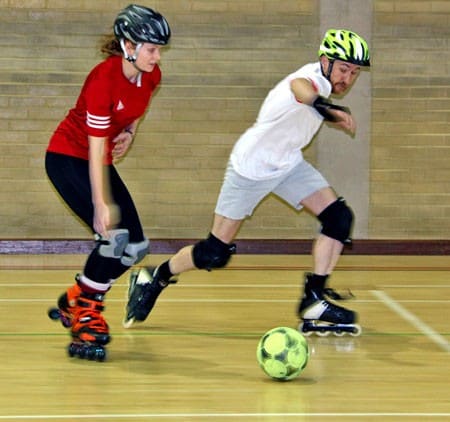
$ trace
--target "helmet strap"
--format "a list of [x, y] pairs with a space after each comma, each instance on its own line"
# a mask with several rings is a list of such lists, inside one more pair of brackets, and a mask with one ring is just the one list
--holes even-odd
[[331, 78], [330, 80], [331, 74], [335, 60], [333, 59], [329, 59], [328, 57], [328, 65], [327, 72], [325, 72], [323, 68], [322, 61], [320, 61], [320, 65], [322, 74], [327, 80], [331, 82]]
[[122, 38], [120, 40], [120, 45], [124, 55], [124, 58], [128, 61], [132, 63], [134, 63], [137, 59], [139, 52], [142, 47], [143, 44], [142, 43], [138, 43], [136, 46], [136, 48], [134, 53], [131, 57], [128, 53], [125, 44], [125, 40], [126, 39]]
[[125, 39], [121, 37], [120, 42], [120, 43], [124, 56], [124, 58], [134, 66], [139, 72], [137, 79], [137, 86], [140, 87], [141, 85], [141, 80], [142, 72], [143, 72], [136, 64], [137, 57], [141, 48], [143, 44], [141, 43], [137, 44], [135, 51], [135, 53], [131, 57], [128, 53], [126, 49], [125, 43]]
[[132, 57], [133, 59], [133, 64], [136, 61], [138, 56], [139, 52], [143, 45], [142, 43], [138, 43], [136, 46], [135, 51]]
[[124, 55], [124, 58], [129, 61], [132, 62], [133, 60], [129, 55], [127, 52], [125, 44], [125, 40], [126, 39], [122, 38], [120, 40], [120, 45]]
[[137, 84], [138, 87], [141, 87], [141, 81], [143, 70], [138, 67], [136, 63], [136, 62], [139, 52], [143, 45], [144, 44], [140, 43], [138, 44], [137, 44], [134, 55], [132, 57], [133, 60], [131, 62], [135, 68], [135, 69], [139, 71], [136, 84]]

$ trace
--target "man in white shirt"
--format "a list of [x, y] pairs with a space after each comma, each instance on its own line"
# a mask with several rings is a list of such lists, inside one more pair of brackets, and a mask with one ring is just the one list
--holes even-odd
[[256, 206], [270, 193], [277, 195], [297, 210], [306, 207], [323, 225], [313, 247], [314, 266], [313, 272], [306, 274], [304, 293], [298, 308], [299, 317], [304, 321], [300, 328], [304, 333], [332, 331], [337, 334], [348, 332], [355, 335], [360, 334], [360, 328], [355, 322], [357, 318], [356, 313], [327, 301], [326, 281], [336, 265], [345, 243], [350, 242], [353, 214], [343, 199], [339, 198], [319, 171], [303, 159], [302, 151], [311, 141], [324, 120], [331, 122], [337, 128], [351, 133], [355, 132], [356, 124], [348, 109], [332, 104], [327, 98], [332, 94], [343, 95], [357, 79], [362, 66], [370, 66], [369, 51], [365, 40], [352, 31], [329, 29], [319, 47], [319, 61], [306, 65], [284, 78], [270, 91], [262, 105], [255, 123], [237, 141], [232, 151], [222, 187], [216, 206], [213, 225], [209, 237], [193, 245], [183, 248], [171, 258], [155, 269], [143, 269], [132, 277], [124, 326], [129, 327], [136, 321], [144, 321], [163, 288], [176, 281], [173, 276], [195, 268], [209, 270], [226, 266], [235, 249], [233, 241], [243, 221], [252, 214]]

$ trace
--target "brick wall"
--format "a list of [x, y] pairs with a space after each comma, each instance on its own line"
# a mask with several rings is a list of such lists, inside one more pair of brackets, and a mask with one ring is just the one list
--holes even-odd
[[373, 26], [374, 62], [372, 74], [373, 103], [371, 165], [370, 238], [450, 238], [450, 30], [450, 1], [423, 1], [393, 0], [388, 1], [376, 1]]
[[[148, 237], [170, 238], [203, 237], [208, 230], [229, 152], [237, 137], [251, 124], [266, 93], [278, 80], [304, 63], [315, 60], [320, 39], [318, 2], [311, 0], [284, 0], [277, 2], [262, 0], [162, 0], [143, 3], [159, 10], [168, 18], [173, 31], [173, 39], [162, 59], [163, 83], [141, 125], [132, 150], [117, 167], [134, 195]], [[371, 152], [369, 227], [369, 238], [449, 238], [448, 214], [450, 199], [448, 155], [449, 141], [449, 28], [450, 2], [375, 1], [372, 48], [374, 59], [371, 74], [373, 101]], [[46, 178], [43, 165], [44, 152], [49, 137], [61, 118], [74, 103], [87, 72], [101, 59], [98, 50], [99, 35], [109, 32], [116, 12], [130, 2], [120, 1], [26, 1], [0, 0], [0, 41], [2, 49], [0, 60], [0, 187], [1, 238], [35, 239], [54, 238], [86, 238], [89, 234], [58, 199]], [[240, 238], [311, 238], [316, 228], [314, 220], [305, 213], [297, 214], [273, 198], [268, 198], [241, 230]], [[314, 145], [305, 152], [308, 159], [316, 163], [316, 149]]]

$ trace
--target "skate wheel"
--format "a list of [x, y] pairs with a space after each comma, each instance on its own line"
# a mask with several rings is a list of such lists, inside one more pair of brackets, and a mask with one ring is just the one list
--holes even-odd
[[103, 362], [106, 358], [106, 350], [103, 348], [97, 348], [95, 355], [95, 360], [100, 361], [98, 362]]
[[58, 308], [50, 308], [48, 311], [48, 315], [51, 320], [59, 320], [60, 318], [60, 312]]
[[133, 317], [129, 319], [124, 319], [122, 323], [123, 327], [129, 329], [127, 328], [131, 328], [134, 325], [135, 321], [134, 317]]
[[105, 360], [106, 358], [106, 352], [104, 348], [100, 346], [90, 346], [87, 351], [86, 354], [86, 359], [88, 359], [94, 361], [98, 361], [100, 362]]
[[355, 337], [361, 335], [362, 331], [362, 329], [360, 325], [356, 324], [354, 326], [354, 331], [350, 332], [350, 335]]
[[78, 356], [80, 359], [84, 359], [88, 357], [90, 350], [89, 351], [89, 346], [83, 344], [83, 345], [80, 346], [78, 350]]
[[304, 322], [301, 322], [298, 327], [298, 330], [302, 335], [307, 337], [311, 336], [312, 333], [313, 332], [306, 329], [305, 326]]
[[88, 360], [95, 360], [96, 356], [96, 347], [94, 346], [87, 346], [84, 353], [84, 358]]
[[78, 355], [79, 351], [79, 345], [76, 343], [70, 343], [68, 346], [67, 350], [70, 357], [74, 357]]
[[327, 330], [322, 328], [323, 329], [318, 329], [316, 332], [317, 336], [321, 337], [325, 337], [329, 335], [330, 333], [331, 332]]
[[337, 330], [339, 331], [335, 331], [334, 334], [337, 337], [341, 337], [345, 335], [345, 331], [341, 330]]

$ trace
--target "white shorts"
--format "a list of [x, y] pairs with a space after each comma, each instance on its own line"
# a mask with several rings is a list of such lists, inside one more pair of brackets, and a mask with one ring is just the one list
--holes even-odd
[[256, 181], [244, 177], [238, 174], [229, 162], [225, 175], [225, 178], [218, 198], [215, 213], [230, 219], [241, 220], [251, 215], [256, 207], [268, 194], [272, 193], [281, 198], [294, 208], [298, 210], [302, 208], [300, 202], [305, 198], [319, 190], [328, 187], [329, 184], [319, 171], [304, 160], [286, 174], [273, 179]]

